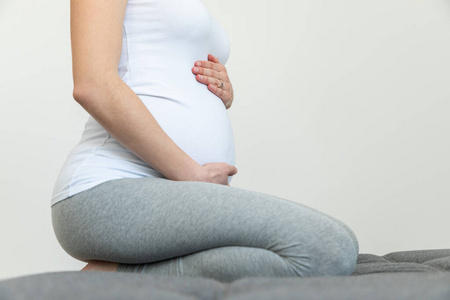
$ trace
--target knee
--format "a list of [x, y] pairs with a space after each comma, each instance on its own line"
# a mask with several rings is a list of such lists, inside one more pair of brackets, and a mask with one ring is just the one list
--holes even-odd
[[348, 226], [339, 221], [335, 221], [328, 227], [328, 231], [323, 238], [323, 242], [321, 247], [315, 251], [312, 257], [315, 266], [312, 271], [313, 275], [320, 276], [324, 276], [328, 275], [333, 276], [340, 276], [351, 275], [356, 267], [356, 263], [359, 251], [359, 244], [356, 236]]
[[353, 231], [347, 226], [341, 222], [330, 217], [321, 217], [319, 221], [312, 224], [305, 236], [289, 246], [285, 247], [280, 251], [276, 252], [288, 262], [292, 272], [301, 277], [330, 276], [340, 276], [351, 275], [356, 267], [356, 263], [359, 251], [359, 243]]

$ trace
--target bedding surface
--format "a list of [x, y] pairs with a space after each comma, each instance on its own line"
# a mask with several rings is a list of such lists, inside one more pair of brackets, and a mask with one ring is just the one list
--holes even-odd
[[308, 278], [292, 277], [279, 278], [271, 277], [247, 277], [228, 283], [220, 282], [212, 279], [196, 277], [172, 277], [159, 275], [92, 271], [73, 271], [53, 272], [23, 276], [0, 281], [0, 300], [23, 299], [49, 300], [58, 299], [78, 300], [91, 299], [137, 299], [225, 299], [229, 300], [248, 299], [334, 299], [338, 300], [369, 299], [405, 299], [450, 300], [450, 248], [440, 250], [424, 250], [395, 252], [380, 256], [369, 254], [359, 254], [356, 270], [351, 276], [333, 276]]

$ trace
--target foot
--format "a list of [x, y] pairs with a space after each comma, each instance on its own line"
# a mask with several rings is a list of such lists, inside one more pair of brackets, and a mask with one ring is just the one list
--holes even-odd
[[99, 271], [116, 272], [118, 265], [118, 263], [103, 261], [96, 260], [92, 260], [80, 271]]

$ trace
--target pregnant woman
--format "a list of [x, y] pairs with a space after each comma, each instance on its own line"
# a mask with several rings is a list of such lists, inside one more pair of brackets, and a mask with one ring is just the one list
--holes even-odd
[[296, 202], [271, 195], [230, 186], [232, 176], [236, 174], [233, 134], [227, 110], [233, 101], [233, 89], [224, 65], [229, 58], [230, 44], [225, 31], [200, 0], [71, 0], [71, 34], [74, 89], [73, 97], [89, 114], [81, 139], [69, 154], [56, 180], [51, 203], [53, 229], [60, 245], [72, 257], [88, 263], [83, 270], [147, 273], [174, 276], [206, 277], [226, 282], [249, 276], [275, 277], [337, 275], [350, 275], [354, 270], [359, 249], [357, 240], [351, 229], [339, 220]]

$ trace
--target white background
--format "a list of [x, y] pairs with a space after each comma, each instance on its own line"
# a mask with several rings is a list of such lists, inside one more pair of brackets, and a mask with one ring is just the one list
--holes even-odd
[[[228, 111], [232, 122], [235, 139], [238, 172], [230, 185], [283, 197], [318, 209], [342, 220], [354, 230], [360, 241], [360, 252], [382, 255], [393, 251], [450, 248], [449, 228], [450, 194], [450, 55], [450, 1], [444, 0], [327, 0], [279, 1], [255, 0], [204, 0], [205, 4], [226, 29], [231, 40], [231, 54], [226, 66], [235, 90], [234, 104]], [[55, 179], [68, 153], [78, 141], [88, 115], [72, 97], [69, 1], [0, 0], [0, 169], [0, 279], [45, 272], [79, 270], [87, 264], [71, 258], [60, 246], [54, 235], [51, 220], [50, 199]]]

